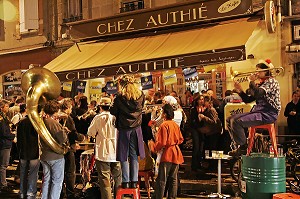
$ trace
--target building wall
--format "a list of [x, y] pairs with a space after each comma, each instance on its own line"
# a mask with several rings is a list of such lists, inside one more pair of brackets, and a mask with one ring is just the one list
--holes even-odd
[[[41, 26], [41, 30], [46, 32], [40, 32], [40, 30], [34, 30], [24, 34], [20, 34], [19, 27], [19, 0], [13, 0], [9, 1], [7, 0], [3, 0], [2, 4], [4, 9], [2, 10], [4, 18], [3, 23], [4, 29], [0, 30], [2, 33], [3, 37], [0, 41], [0, 54], [7, 52], [16, 51], [24, 48], [28, 48], [42, 45], [47, 39], [46, 34], [47, 36], [47, 30], [48, 28], [43, 21], [44, 17], [45, 16], [41, 16], [40, 21]], [[12, 17], [11, 13], [14, 13], [14, 17]]]

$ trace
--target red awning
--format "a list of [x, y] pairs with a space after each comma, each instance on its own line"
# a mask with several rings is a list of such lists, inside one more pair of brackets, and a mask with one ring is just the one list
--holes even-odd
[[49, 47], [43, 47], [39, 48], [27, 50], [4, 54], [0, 54], [0, 74], [4, 74], [10, 71], [16, 70], [27, 69], [28, 69], [30, 64], [38, 65], [43, 66], [45, 65], [55, 58], [55, 56], [51, 52], [51, 48]]

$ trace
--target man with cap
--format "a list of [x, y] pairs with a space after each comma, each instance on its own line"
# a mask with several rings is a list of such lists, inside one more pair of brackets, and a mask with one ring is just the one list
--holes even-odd
[[100, 101], [100, 114], [96, 115], [92, 121], [88, 129], [88, 135], [96, 138], [95, 149], [96, 169], [97, 167], [100, 188], [101, 198], [112, 199], [111, 188], [110, 175], [112, 175], [114, 182], [114, 197], [116, 197], [117, 189], [121, 184], [121, 169], [120, 162], [116, 161], [116, 154], [117, 134], [117, 130], [115, 127], [115, 123], [116, 117], [110, 114], [109, 110], [111, 103], [111, 99], [107, 97], [102, 97]]
[[253, 95], [248, 96], [243, 90], [240, 84], [237, 82], [234, 83], [234, 87], [244, 102], [247, 103], [254, 101], [256, 101], [256, 105], [251, 112], [233, 115], [227, 118], [226, 120], [228, 127], [229, 132], [234, 141], [236, 145], [239, 145], [239, 148], [230, 152], [229, 151], [229, 155], [236, 156], [246, 154], [247, 148], [247, 139], [245, 134], [244, 129], [254, 126], [273, 123], [277, 120], [281, 108], [280, 95], [280, 89], [278, 81], [272, 76], [271, 68], [275, 68], [274, 67], [269, 59], [265, 61], [260, 61], [256, 66], [258, 72], [251, 75], [248, 78], [250, 82], [249, 85], [250, 92]]

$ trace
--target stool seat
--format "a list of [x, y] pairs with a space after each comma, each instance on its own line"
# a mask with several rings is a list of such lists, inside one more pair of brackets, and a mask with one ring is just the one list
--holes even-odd
[[140, 194], [139, 186], [136, 188], [123, 188], [120, 186], [117, 191], [116, 199], [122, 199], [122, 196], [126, 194], [134, 196], [133, 197], [133, 199], [141, 199]]
[[300, 197], [299, 195], [292, 193], [277, 193], [279, 194], [274, 194], [273, 197], [273, 199], [299, 199]]
[[151, 189], [150, 184], [150, 179], [151, 177], [153, 183], [154, 181], [154, 173], [152, 169], [151, 170], [139, 171], [138, 174], [138, 183], [140, 186], [141, 178], [142, 176], [144, 179], [147, 192], [148, 198], [150, 199], [151, 192], [150, 187]]
[[249, 156], [253, 147], [254, 141], [256, 130], [257, 129], [267, 129], [269, 133], [270, 137], [272, 141], [272, 145], [274, 150], [274, 154], [276, 157], [278, 156], [277, 143], [275, 127], [274, 123], [270, 123], [272, 124], [267, 124], [255, 126], [249, 127], [249, 131], [248, 142], [247, 156]]

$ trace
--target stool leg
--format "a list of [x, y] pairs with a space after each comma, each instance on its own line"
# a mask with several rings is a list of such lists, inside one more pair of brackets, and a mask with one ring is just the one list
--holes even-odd
[[154, 187], [154, 182], [155, 184], [154, 178], [154, 174], [155, 173], [151, 172], [151, 176], [150, 174], [152, 180], [151, 183], [152, 187]]
[[148, 196], [149, 199], [150, 199], [150, 186], [149, 179], [149, 175], [147, 172], [144, 177], [145, 184]]
[[247, 152], [247, 156], [249, 156], [253, 147], [254, 142], [255, 132], [256, 131], [255, 128], [250, 127], [249, 129], [248, 144]]
[[138, 175], [138, 185], [140, 186], [141, 179], [141, 175]]
[[141, 199], [139, 186], [136, 190], [136, 194], [134, 194], [134, 198], [139, 199]]
[[274, 151], [274, 156], [276, 157], [278, 156], [277, 141], [275, 129], [274, 125], [272, 125], [269, 130], [269, 133], [272, 140], [272, 144]]

